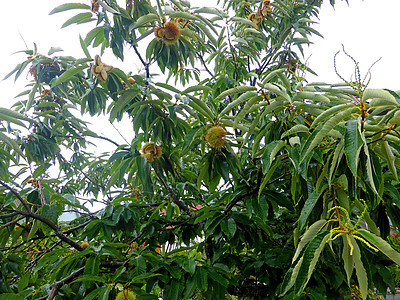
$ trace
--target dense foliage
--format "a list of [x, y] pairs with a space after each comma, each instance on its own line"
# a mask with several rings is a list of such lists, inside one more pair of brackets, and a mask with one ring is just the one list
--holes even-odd
[[[375, 287], [382, 293], [394, 288], [393, 261], [400, 266], [399, 241], [392, 234], [400, 229], [400, 200], [398, 170], [400, 166], [400, 95], [395, 91], [367, 89], [370, 74], [360, 74], [358, 63], [343, 49], [338, 55], [354, 65], [355, 73], [351, 79], [342, 77], [339, 63], [335, 66], [342, 84], [308, 83], [303, 76], [310, 71], [303, 62], [303, 46], [308, 45], [310, 36], [320, 34], [313, 28], [322, 0], [220, 1], [221, 9], [191, 7], [189, 1], [126, 1], [123, 6], [115, 1], [92, 0], [89, 4], [69, 3], [55, 8], [51, 14], [72, 10], [78, 12], [62, 26], [91, 22], [93, 29], [80, 41], [85, 58], [62, 56], [56, 47], [44, 55], [34, 50], [23, 51], [25, 58], [7, 77], [29, 73], [31, 81], [17, 99], [12, 109], [0, 108], [0, 299], [339, 299], [370, 298]], [[128, 118], [133, 134], [125, 145], [116, 143], [111, 137], [89, 130], [85, 115], [106, 115], [110, 125]], [[123, 63], [125, 56], [136, 56], [144, 68], [141, 74], [126, 73], [101, 57], [109, 49]], [[89, 145], [109, 143], [114, 147], [110, 153], [94, 154]], [[72, 221], [64, 222], [65, 213], [77, 215]], [[100, 204], [101, 210], [93, 211], [92, 203]]]

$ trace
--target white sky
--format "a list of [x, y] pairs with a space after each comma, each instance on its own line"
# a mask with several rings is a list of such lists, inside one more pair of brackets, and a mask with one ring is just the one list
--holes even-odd
[[[310, 54], [309, 66], [319, 74], [318, 78], [310, 77], [309, 81], [340, 82], [333, 70], [333, 56], [340, 49], [342, 42], [347, 51], [360, 62], [361, 70], [365, 72], [374, 61], [381, 57], [381, 61], [372, 69], [372, 79], [370, 87], [400, 90], [400, 61], [399, 57], [400, 47], [399, 31], [400, 27], [400, 0], [350, 0], [350, 8], [343, 1], [337, 0], [335, 11], [328, 3], [324, 3], [320, 16], [320, 23], [316, 28], [326, 38], [313, 37], [314, 44], [307, 51], [307, 58]], [[0, 49], [0, 80], [19, 63], [25, 58], [23, 54], [12, 55], [13, 52], [26, 49], [24, 39], [30, 50], [36, 41], [40, 53], [46, 54], [51, 46], [57, 46], [64, 49], [64, 54], [79, 57], [84, 56], [79, 44], [79, 31], [84, 38], [86, 34], [95, 24], [73, 25], [60, 30], [61, 25], [71, 16], [76, 14], [77, 10], [66, 13], [61, 13], [49, 16], [48, 13], [55, 7], [69, 0], [19, 0], [17, 1], [3, 1], [0, 13], [0, 23], [2, 42]], [[23, 90], [25, 74], [16, 83], [11, 79], [0, 81], [1, 106], [10, 107], [13, 97]], [[339, 60], [338, 68], [346, 78], [350, 79], [353, 67], [346, 58], [342, 55]], [[137, 71], [141, 66], [133, 60], [134, 53], [124, 66], [118, 66], [125, 70]], [[93, 57], [100, 50], [90, 50]], [[81, 0], [82, 3], [90, 4], [90, 0]]]

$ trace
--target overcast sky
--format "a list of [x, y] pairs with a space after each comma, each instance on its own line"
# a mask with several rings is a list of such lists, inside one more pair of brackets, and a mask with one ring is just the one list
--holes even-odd
[[[370, 87], [400, 90], [400, 61], [399, 57], [400, 47], [399, 31], [400, 27], [400, 0], [349, 0], [350, 6], [345, 5], [345, 1], [336, 0], [338, 4], [334, 10], [328, 3], [324, 3], [320, 16], [320, 23], [316, 28], [326, 38], [313, 37], [314, 44], [308, 48], [306, 57], [310, 56], [309, 66], [318, 73], [319, 78], [309, 77], [310, 81], [340, 82], [334, 72], [333, 65], [333, 57], [343, 44], [348, 52], [360, 62], [361, 70], [365, 72], [373, 62], [382, 57], [381, 61], [375, 65], [372, 71], [372, 79]], [[57, 46], [65, 49], [64, 54], [79, 57], [84, 57], [79, 44], [79, 31], [84, 37], [94, 24], [83, 25], [73, 25], [63, 29], [59, 29], [68, 17], [74, 15], [76, 11], [49, 16], [48, 14], [54, 7], [69, 1], [65, 0], [20, 0], [16, 1], [3, 1], [0, 12], [0, 23], [2, 43], [0, 50], [0, 78], [2, 78], [20, 62], [24, 59], [24, 55], [12, 55], [13, 52], [26, 49], [25, 42], [31, 50], [33, 42], [37, 43], [39, 52], [45, 54], [51, 46]], [[15, 95], [22, 91], [24, 84], [24, 76], [15, 85], [12, 79], [0, 82], [1, 106], [9, 107], [12, 99]], [[352, 71], [348, 67], [352, 67], [344, 56], [340, 56], [338, 62], [338, 68], [348, 80]], [[130, 66], [129, 70], [136, 71], [141, 65], [129, 60], [126, 64]], [[97, 48], [91, 52], [93, 56], [98, 52]], [[83, 0], [80, 2], [90, 4], [90, 0]], [[205, 0], [200, 3], [210, 3]]]

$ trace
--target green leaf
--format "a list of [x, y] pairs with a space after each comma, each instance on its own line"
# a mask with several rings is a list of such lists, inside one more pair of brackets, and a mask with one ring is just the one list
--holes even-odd
[[57, 52], [59, 52], [63, 51], [63, 49], [59, 47], [51, 47], [49, 51], [48, 50], [48, 55], [51, 55]]
[[182, 266], [185, 271], [189, 273], [190, 273], [191, 276], [193, 276], [196, 270], [196, 262], [194, 258], [190, 258], [185, 260]]
[[264, 175], [267, 172], [272, 164], [273, 160], [276, 159], [276, 156], [281, 149], [286, 146], [286, 142], [281, 140], [276, 140], [266, 145], [262, 158], [263, 164], [262, 166]]
[[106, 282], [105, 278], [101, 277], [102, 276], [92, 275], [81, 275], [81, 276], [74, 280], [73, 282], [89, 282], [93, 281], [105, 283]]
[[322, 192], [323, 191], [320, 191], [314, 190], [309, 196], [305, 203], [300, 215], [298, 222], [299, 231], [302, 231], [306, 223], [311, 212], [320, 196]]
[[[363, 102], [365, 102], [370, 99], [382, 99], [386, 101], [387, 101], [388, 104], [397, 106], [399, 105], [395, 98], [390, 92], [386, 90], [376, 89], [366, 89], [363, 94], [362, 99]], [[372, 101], [370, 105], [374, 105]]]
[[359, 156], [363, 142], [360, 132], [358, 120], [352, 119], [348, 121], [347, 120], [345, 128], [346, 129], [344, 139], [344, 152], [346, 156], [348, 165], [355, 178], [357, 178], [357, 167], [359, 159]]
[[400, 253], [393, 249], [385, 240], [378, 236], [364, 229], [359, 229], [358, 231], [362, 236], [364, 238], [370, 243], [377, 248], [383, 253], [390, 259], [396, 263], [398, 265], [400, 265]]
[[63, 4], [59, 6], [58, 6], [52, 10], [49, 14], [50, 15], [61, 12], [73, 9], [86, 9], [90, 10], [91, 8], [91, 7], [85, 4], [77, 3], [65, 3], [67, 4]]
[[112, 122], [123, 109], [125, 106], [132, 102], [132, 101], [135, 97], [139, 95], [140, 92], [136, 89], [129, 89], [121, 93], [121, 95], [117, 100], [112, 109], [110, 113], [110, 119]]
[[368, 297], [368, 277], [365, 269], [363, 264], [361, 260], [361, 253], [358, 245], [356, 241], [353, 237], [350, 237], [350, 240], [354, 248], [353, 253], [354, 264], [355, 266], [358, 283], [362, 294], [363, 299], [367, 299]]
[[247, 101], [247, 102], [244, 106], [239, 112], [236, 116], [234, 120], [233, 127], [236, 128], [237, 128], [238, 125], [245, 117], [253, 107], [256, 103], [260, 102], [263, 98], [261, 96], [255, 95]]
[[355, 106], [353, 103], [344, 103], [346, 104], [342, 104], [336, 105], [328, 109], [319, 115], [318, 116], [313, 122], [310, 127], [312, 128], [315, 127], [321, 122], [328, 119], [336, 113], [347, 109]]
[[347, 282], [350, 287], [351, 284], [351, 277], [353, 272], [354, 266], [354, 256], [350, 254], [351, 249], [349, 244], [348, 242], [347, 235], [343, 235], [342, 237], [343, 243], [342, 258], [344, 263], [344, 267], [346, 274], [347, 278]]
[[93, 19], [92, 18], [92, 13], [88, 12], [89, 13], [81, 13], [71, 18], [64, 23], [61, 27], [62, 28], [64, 28], [70, 25], [75, 23], [79, 24], [84, 23], [95, 20]]
[[232, 21], [240, 23], [244, 25], [250, 26], [252, 27], [256, 27], [256, 25], [251, 21], [247, 19], [238, 17], [234, 17], [233, 16]]
[[307, 126], [300, 124], [298, 124], [292, 127], [281, 135], [281, 138], [283, 138], [290, 135], [299, 133], [304, 132], [309, 132], [309, 128]]
[[86, 66], [80, 66], [76, 67], [69, 69], [60, 75], [60, 77], [54, 82], [53, 87], [59, 84], [70, 80], [77, 74], [81, 72], [88, 67]]
[[235, 100], [230, 103], [221, 111], [219, 115], [220, 117], [223, 116], [228, 113], [234, 108], [243, 102], [252, 98], [258, 95], [256, 92], [252, 91], [247, 91], [241, 95]]
[[32, 106], [34, 102], [34, 98], [37, 90], [38, 90], [40, 83], [35, 83], [35, 85], [34, 85], [29, 93], [28, 101], [26, 105], [25, 111], [28, 111]]
[[358, 107], [347, 107], [347, 109], [344, 109], [339, 113], [332, 117], [324, 124], [323, 124], [321, 129], [315, 136], [311, 141], [309, 145], [305, 146], [302, 150], [302, 156], [301, 160], [304, 160], [313, 149], [314, 147], [318, 145], [329, 132], [337, 125], [351, 115], [359, 111]]
[[305, 245], [312, 239], [316, 236], [319, 231], [326, 225], [327, 221], [323, 219], [321, 219], [310, 226], [304, 234], [299, 244], [293, 257], [292, 262], [293, 263], [296, 261]]
[[160, 21], [160, 17], [158, 15], [151, 13], [144, 15], [139, 18], [136, 22], [131, 29], [135, 29], [144, 25], [150, 22], [156, 21]]
[[373, 172], [372, 168], [371, 157], [370, 157], [367, 143], [364, 143], [363, 148], [366, 155], [366, 167], [368, 179], [371, 186], [374, 192], [379, 196], [379, 194], [376, 188], [373, 176]]
[[27, 117], [24, 115], [14, 111], [4, 108], [0, 107], [0, 120], [5, 120], [5, 121], [14, 123], [21, 126], [25, 127], [25, 125], [19, 120], [27, 121], [31, 123], [36, 123], [36, 121]]
[[82, 35], [79, 35], [80, 43], [81, 47], [85, 54], [88, 59], [91, 59], [91, 57], [85, 42], [84, 41], [81, 36]]
[[396, 181], [400, 181], [399, 180], [397, 172], [397, 169], [395, 164], [395, 160], [396, 160], [391, 147], [387, 141], [383, 141], [382, 145], [382, 152], [384, 155], [386, 159], [387, 164], [389, 169], [395, 178]]
[[16, 141], [10, 138], [1, 132], [0, 133], [0, 140], [4, 142], [12, 148], [16, 152], [21, 155], [23, 155], [22, 152], [19, 147]]
[[181, 151], [181, 154], [184, 155], [190, 147], [194, 140], [196, 136], [197, 136], [202, 132], [203, 126], [197, 126], [195, 127], [190, 129], [190, 130], [185, 136], [183, 144]]
[[88, 258], [85, 265], [84, 274], [87, 275], [97, 275], [99, 274], [100, 266], [100, 261], [99, 256], [92, 256]]
[[196, 283], [195, 278], [194, 276], [189, 276], [186, 281], [184, 295], [183, 294], [183, 299], [187, 300], [188, 299], [192, 296], [195, 291], [196, 287]]
[[300, 269], [298, 270], [298, 274], [295, 281], [295, 292], [297, 295], [301, 294], [308, 282], [314, 270], [314, 268], [319, 259], [319, 257], [326, 243], [329, 238], [329, 231], [321, 231], [308, 243], [303, 254]]
[[[233, 88], [232, 88], [225, 91], [216, 97], [216, 99], [222, 99], [241, 93], [243, 93], [256, 90], [256, 88], [252, 86], [238, 86]], [[221, 115], [223, 114], [221, 111]]]

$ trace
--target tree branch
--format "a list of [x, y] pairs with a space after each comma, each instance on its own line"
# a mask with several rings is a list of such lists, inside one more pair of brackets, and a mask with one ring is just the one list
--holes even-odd
[[18, 192], [12, 188], [4, 182], [0, 180], [0, 184], [2, 185], [13, 193], [17, 198], [23, 205], [25, 209], [29, 212], [31, 212], [31, 210], [30, 208], [24, 199], [20, 196]]
[[261, 165], [258, 169], [257, 174], [257, 182], [256, 186], [252, 189], [243, 194], [242, 194], [237, 197], [232, 201], [226, 205], [223, 211], [226, 214], [240, 201], [245, 198], [252, 195], [257, 193], [260, 187], [263, 173], [262, 172], [262, 168]]
[[[59, 290], [64, 284], [68, 284], [76, 278], [80, 276], [84, 271], [85, 267], [82, 267], [77, 270], [66, 277], [55, 283], [51, 285], [51, 290], [49, 295], [40, 298], [37, 300], [45, 300], [45, 299], [49, 300], [53, 300], [54, 298], [57, 294]], [[100, 267], [113, 268], [117, 268], [124, 265], [125, 264], [124, 262], [108, 261], [103, 261], [100, 263]]]
[[149, 63], [145, 62], [145, 60], [143, 58], [135, 45], [131, 44], [134, 50], [142, 64], [144, 65], [146, 73], [146, 79], [150, 78], [149, 67]]
[[25, 218], [26, 217], [22, 216], [20, 217], [15, 219], [1, 226], [0, 225], [0, 230], [2, 230], [4, 228], [8, 227], [8, 226], [13, 224]]
[[30, 217], [38, 220], [45, 224], [52, 229], [53, 229], [56, 236], [66, 243], [79, 251], [82, 251], [83, 249], [79, 244], [70, 239], [60, 231], [59, 227], [55, 224], [46, 218], [40, 215], [30, 212], [21, 211], [19, 210], [15, 210], [16, 213], [22, 215], [26, 217]]
[[206, 71], [210, 74], [211, 77], [214, 77], [214, 75], [208, 68], [206, 64], [202, 55], [198, 52], [196, 53], [198, 57], [201, 61], [203, 65], [204, 66]]

